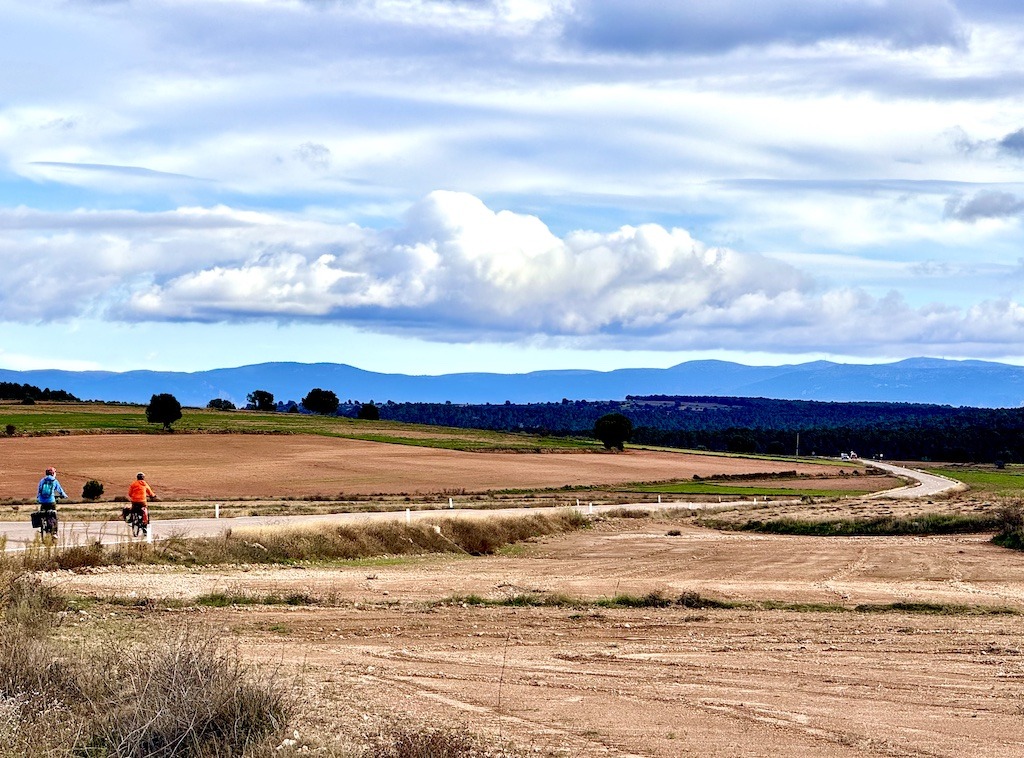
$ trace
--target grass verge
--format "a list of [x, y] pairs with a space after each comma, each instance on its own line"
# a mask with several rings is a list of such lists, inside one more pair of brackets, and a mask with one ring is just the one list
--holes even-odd
[[711, 516], [698, 517], [694, 522], [698, 525], [714, 529], [790, 535], [825, 536], [884, 536], [979, 533], [998, 530], [1003, 520], [997, 512], [969, 514], [947, 513], [928, 513], [909, 516], [884, 516], [862, 519], [804, 519], [785, 517], [774, 519], [753, 519], [742, 521], [728, 520]]
[[761, 601], [729, 601], [706, 597], [695, 591], [688, 591], [672, 598], [657, 590], [642, 595], [618, 594], [610, 598], [588, 600], [561, 595], [524, 594], [495, 598], [489, 598], [477, 595], [454, 596], [438, 603], [444, 605], [504, 607], [547, 607], [581, 609], [596, 608], [605, 609], [670, 608], [693, 609], [774, 610], [810, 613], [894, 613], [940, 615], [1000, 616], [1009, 615], [1015, 616], [1024, 615], [1024, 611], [1011, 607], [920, 602], [903, 602], [847, 605], [836, 603], [812, 603], [765, 600]]
[[107, 546], [95, 542], [85, 546], [57, 547], [38, 546], [19, 554], [0, 556], [0, 564], [30, 570], [65, 570], [108, 565], [151, 564], [183, 565], [324, 563], [356, 560], [382, 556], [409, 556], [436, 553], [488, 555], [509, 544], [553, 534], [569, 532], [589, 526], [589, 518], [569, 509], [559, 512], [510, 517], [441, 519], [433, 523], [421, 522], [409, 524], [394, 521], [349, 525], [325, 523], [272, 530], [234, 530], [219, 537], [186, 539], [177, 537], [151, 544], [135, 543]]

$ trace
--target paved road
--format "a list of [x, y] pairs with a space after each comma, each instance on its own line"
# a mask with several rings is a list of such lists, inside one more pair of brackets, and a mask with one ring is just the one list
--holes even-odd
[[[315, 523], [354, 523], [402, 519], [419, 520], [450, 516], [465, 518], [479, 518], [561, 511], [563, 507], [489, 509], [433, 509], [429, 510], [285, 516], [253, 516], [218, 519], [210, 518], [154, 520], [151, 524], [150, 539], [164, 539], [172, 536], [193, 537], [222, 535], [226, 530], [250, 527], [267, 528]], [[916, 484], [874, 494], [868, 497], [920, 498], [931, 497], [963, 487], [961, 483], [929, 473], [875, 461], [863, 462], [893, 474], [914, 480]], [[57, 544], [67, 546], [97, 542], [108, 545], [133, 541], [127, 526], [119, 521], [62, 523]], [[6, 536], [6, 551], [22, 551], [34, 542], [38, 533], [30, 527], [27, 516], [22, 522], [0, 522], [0, 535]], [[633, 509], [657, 510], [665, 507], [703, 509], [749, 504], [747, 500], [722, 503], [669, 502], [667, 498], [663, 504], [659, 502], [628, 505]], [[580, 512], [597, 514], [621, 507], [617, 504], [595, 505], [584, 503], [577, 508]]]
[[877, 461], [863, 461], [869, 465], [884, 470], [894, 475], [912, 479], [915, 483], [907, 486], [873, 494], [870, 498], [928, 498], [946, 494], [959, 489], [965, 489], [965, 485], [955, 480], [923, 471]]
[[[250, 516], [226, 518], [163, 519], [155, 518], [151, 521], [149, 538], [159, 540], [173, 536], [190, 537], [218, 536], [229, 530], [247, 528], [269, 529], [313, 523], [359, 523], [406, 519], [410, 522], [448, 517], [471, 518], [484, 518], [496, 516], [520, 516], [525, 514], [561, 512], [565, 506], [550, 507], [493, 509], [447, 508], [423, 510], [278, 516]], [[59, 531], [58, 544], [66, 546], [99, 542], [106, 545], [143, 540], [147, 538], [132, 538], [126, 525], [118, 521], [101, 522], [62, 522]], [[6, 537], [8, 552], [23, 550], [36, 541], [38, 531], [31, 529], [27, 516], [23, 522], [0, 522], [0, 534]], [[674, 502], [666, 501], [628, 505], [631, 509], [658, 510], [666, 507], [699, 509], [731, 507], [750, 503], [749, 499], [716, 503], [697, 503]], [[571, 508], [585, 514], [597, 514], [623, 507], [620, 503], [604, 505], [584, 503]]]

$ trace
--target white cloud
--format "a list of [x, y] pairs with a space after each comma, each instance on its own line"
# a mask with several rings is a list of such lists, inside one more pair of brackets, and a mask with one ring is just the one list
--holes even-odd
[[[120, 241], [104, 233], [94, 258], [70, 269], [62, 299], [69, 309], [55, 314], [36, 309], [27, 314], [35, 318], [103, 309], [109, 319], [224, 322], [252, 320], [347, 324], [386, 333], [457, 342], [568, 339], [589, 347], [676, 350], [742, 349], [755, 343], [761, 350], [783, 352], [829, 351], [842, 344], [848, 354], [869, 353], [869, 348], [971, 344], [978, 350], [1001, 349], [1024, 336], [1020, 307], [1013, 299], [979, 302], [967, 308], [944, 306], [911, 307], [896, 293], [877, 298], [854, 286], [826, 287], [794, 266], [769, 257], [703, 244], [684, 230], [653, 225], [627, 226], [608, 233], [581, 231], [558, 237], [537, 217], [490, 209], [474, 196], [436, 191], [410, 209], [401, 228], [385, 231], [263, 216], [255, 223], [210, 231], [200, 227], [179, 235], [165, 226], [159, 240], [148, 233]], [[963, 279], [961, 270], [936, 264], [928, 267], [928, 278]], [[187, 262], [172, 252], [200, 243], [209, 266], [194, 258]], [[63, 250], [64, 239], [50, 242]]]
[[795, 269], [764, 257], [704, 246], [682, 230], [650, 225], [622, 228], [612, 233], [576, 232], [560, 240], [536, 217], [489, 209], [475, 197], [461, 193], [435, 192], [409, 210], [404, 227], [393, 232], [364, 232], [353, 244], [320, 246], [303, 251], [281, 250], [255, 256], [237, 266], [218, 266], [161, 281], [135, 297], [133, 313], [139, 317], [219, 320], [253, 316], [302, 317], [316, 316], [372, 322], [382, 331], [401, 330], [407, 318], [415, 319], [416, 328], [467, 341], [482, 333], [500, 333], [513, 339], [536, 334], [581, 335], [664, 333], [679, 322], [719, 311], [727, 319], [762, 319], [773, 304], [809, 288], [809, 282]]

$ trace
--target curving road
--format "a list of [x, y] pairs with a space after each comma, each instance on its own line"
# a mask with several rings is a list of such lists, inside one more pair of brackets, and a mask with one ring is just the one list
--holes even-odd
[[[433, 509], [429, 510], [284, 516], [255, 516], [224, 518], [158, 519], [152, 522], [149, 537], [153, 539], [165, 539], [172, 536], [193, 537], [218, 536], [228, 530], [242, 528], [270, 528], [315, 523], [354, 523], [374, 521], [406, 519], [410, 521], [455, 516], [462, 518], [480, 518], [562, 511], [564, 506], [492, 509]], [[868, 465], [898, 476], [913, 480], [914, 484], [872, 494], [868, 498], [932, 498], [965, 487], [961, 482], [929, 473], [879, 461], [863, 461]], [[97, 541], [107, 545], [133, 541], [126, 525], [118, 521], [62, 523], [58, 544], [64, 546], [87, 544]], [[23, 551], [33, 544], [37, 536], [26, 519], [22, 522], [0, 522], [0, 530], [7, 552]], [[661, 502], [629, 505], [631, 509], [658, 510], [666, 507], [691, 509], [728, 507], [750, 503], [746, 500], [722, 503]], [[622, 507], [618, 504], [602, 505], [583, 504], [574, 508], [582, 513], [595, 514]]]
[[966, 485], [956, 480], [919, 470], [879, 461], [862, 461], [868, 465], [885, 471], [895, 476], [902, 477], [912, 480], [914, 484], [869, 495], [868, 498], [898, 498], [902, 499], [917, 498], [929, 498], [949, 493], [953, 491], [965, 489]]

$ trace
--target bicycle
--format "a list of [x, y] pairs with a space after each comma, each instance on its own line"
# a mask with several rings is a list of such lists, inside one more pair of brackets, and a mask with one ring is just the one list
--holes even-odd
[[38, 512], [39, 514], [39, 529], [41, 541], [46, 541], [48, 536], [52, 539], [56, 539], [58, 528], [58, 518], [56, 510], [42, 510]]
[[127, 518], [127, 524], [129, 525], [133, 537], [137, 537], [147, 534], [147, 526], [144, 519], [144, 514], [139, 510], [132, 509]]

